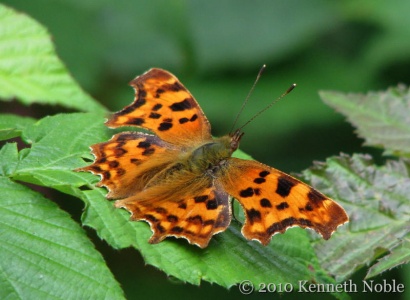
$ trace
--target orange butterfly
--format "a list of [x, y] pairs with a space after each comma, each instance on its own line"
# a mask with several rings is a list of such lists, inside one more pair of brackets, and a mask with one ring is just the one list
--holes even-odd
[[125, 208], [132, 213], [131, 220], [144, 220], [149, 223], [153, 232], [150, 243], [158, 243], [168, 236], [182, 237], [202, 248], [206, 247], [214, 234], [224, 231], [230, 223], [231, 217], [230, 195], [238, 200], [245, 212], [245, 222], [241, 233], [249, 240], [254, 239], [267, 246], [273, 234], [282, 233], [291, 226], [310, 227], [328, 239], [338, 226], [348, 221], [348, 217], [342, 207], [316, 190], [289, 175], [256, 161], [233, 158], [232, 153], [237, 149], [243, 133], [239, 130], [229, 135], [218, 138], [211, 137], [210, 124], [195, 99], [176, 77], [166, 71], [159, 69], [152, 69], [130, 82], [136, 92], [135, 102], [114, 114], [105, 124], [110, 127], [133, 126], [145, 128], [155, 133], [155, 135], [138, 132], [123, 132], [115, 135], [107, 142], [91, 146], [95, 159], [95, 163], [77, 170], [91, 172], [102, 176], [98, 186], [108, 187], [107, 199], [118, 199], [114, 206]]

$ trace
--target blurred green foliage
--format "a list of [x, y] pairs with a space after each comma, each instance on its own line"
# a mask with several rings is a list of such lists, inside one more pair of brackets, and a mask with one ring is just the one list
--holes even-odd
[[[379, 1], [326, 1], [322, 0], [300, 1], [248, 1], [242, 0], [212, 1], [142, 1], [18, 0], [3, 0], [2, 2], [35, 18], [49, 29], [53, 37], [58, 53], [74, 76], [87, 91], [111, 110], [117, 110], [133, 100], [133, 90], [126, 85], [130, 80], [150, 67], [161, 67], [174, 73], [194, 95], [210, 120], [215, 135], [225, 134], [230, 128], [234, 118], [250, 88], [260, 66], [265, 62], [268, 66], [240, 119], [243, 123], [283, 92], [293, 81], [298, 84], [297, 89], [247, 127], [241, 149], [261, 161], [285, 171], [297, 171], [309, 166], [312, 160], [321, 160], [340, 152], [369, 152], [354, 135], [352, 127], [344, 122], [342, 117], [320, 102], [318, 90], [336, 90], [344, 92], [365, 92], [369, 90], [383, 89], [401, 82], [409, 84], [410, 72], [410, 2], [405, 0]], [[95, 242], [103, 253], [116, 278], [122, 283], [128, 298], [155, 298], [165, 295], [170, 299], [189, 295], [199, 299], [209, 298], [212, 293], [235, 299], [241, 296], [235, 288], [230, 292], [206, 283], [199, 288], [178, 284], [173, 280], [136, 260], [134, 251], [114, 252], [96, 238]], [[37, 118], [56, 111], [38, 110], [25, 112]], [[12, 110], [11, 104], [1, 104], [7, 110]], [[63, 202], [61, 206], [73, 206]]]

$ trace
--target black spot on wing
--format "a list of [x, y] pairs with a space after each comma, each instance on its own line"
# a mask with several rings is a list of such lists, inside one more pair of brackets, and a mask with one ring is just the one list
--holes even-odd
[[160, 88], [159, 87], [156, 91], [155, 96], [153, 97], [158, 98], [159, 98], [161, 94], [165, 92], [166, 91]]
[[253, 188], [249, 187], [247, 189], [243, 190], [240, 191], [240, 196], [244, 198], [251, 197], [254, 195], [254, 191]]
[[107, 164], [111, 167], [109, 168], [117, 168], [119, 166], [119, 162], [117, 161], [111, 161]]
[[132, 163], [136, 165], [137, 165], [141, 164], [141, 160], [136, 158], [131, 158], [130, 161]]
[[165, 233], [166, 231], [166, 229], [159, 223], [157, 224], [156, 225], [156, 229], [161, 233]]
[[157, 104], [156, 103], [152, 109], [153, 111], [157, 111], [162, 108], [162, 104], [158, 104], [160, 103]]
[[184, 229], [183, 228], [179, 226], [174, 226], [176, 227], [171, 228], [171, 232], [174, 233], [179, 233], [183, 232]]
[[111, 175], [112, 174], [108, 171], [104, 171], [103, 174], [104, 179], [108, 180], [109, 178], [110, 180]]
[[309, 192], [308, 195], [309, 200], [314, 204], [317, 205], [324, 200], [327, 199], [325, 196], [316, 190], [312, 188]]
[[261, 220], [261, 213], [253, 208], [251, 209], [246, 211], [246, 213], [249, 219], [251, 225], [252, 224], [255, 222], [260, 222]]
[[313, 211], [313, 208], [309, 202], [308, 202], [305, 207], [305, 210], [309, 211]]
[[167, 210], [165, 208], [161, 207], [157, 207], [156, 209], [155, 207], [155, 211], [160, 214], [166, 214], [167, 212]]
[[268, 171], [261, 171], [259, 174], [260, 177], [265, 177], [269, 175], [271, 173]]
[[184, 88], [179, 82], [178, 82], [176, 82], [170, 85], [167, 85], [165, 89], [169, 89], [169, 90], [177, 92], [185, 89]]
[[150, 214], [145, 214], [144, 217], [145, 219], [153, 223], [155, 223], [159, 221], [159, 220], [152, 215]]
[[276, 209], [279, 210], [283, 210], [289, 207], [289, 206], [287, 202], [282, 202], [278, 205], [276, 205]]
[[255, 178], [253, 182], [258, 184], [262, 184], [262, 183], [266, 182], [266, 179], [261, 177], [257, 178]]
[[266, 207], [267, 208], [272, 207], [271, 203], [268, 199], [264, 198], [260, 200], [260, 203], [262, 207]]
[[278, 182], [277, 186], [276, 193], [283, 197], [287, 197], [290, 193], [291, 189], [296, 185], [296, 181], [291, 178], [287, 176], [282, 176], [278, 178]]
[[218, 205], [217, 201], [213, 199], [214, 200], [208, 200], [206, 203], [206, 207], [208, 210], [212, 210], [217, 209]]
[[160, 124], [158, 128], [159, 131], [166, 131], [173, 127], [173, 124], [168, 122], [164, 122], [160, 123]]
[[101, 164], [106, 162], [107, 160], [107, 158], [105, 157], [100, 158], [98, 161], [95, 162]]
[[203, 223], [202, 217], [200, 215], [196, 215], [194, 216], [188, 217], [186, 220], [187, 222], [195, 224], [202, 225]]
[[182, 209], [186, 209], [187, 207], [187, 206], [186, 202], [181, 202], [178, 206], [178, 208]]
[[149, 118], [153, 119], [157, 119], [161, 118], [162, 115], [158, 113], [152, 112], [151, 112], [149, 116]]
[[189, 122], [189, 119], [184, 117], [179, 119], [179, 123], [182, 124]]
[[153, 148], [149, 148], [145, 149], [142, 153], [142, 155], [147, 156], [148, 156], [152, 155], [155, 151], [155, 149]]
[[168, 221], [172, 223], [178, 222], [178, 217], [174, 215], [168, 215], [167, 218]]
[[145, 141], [141, 141], [137, 146], [139, 148], [149, 148], [151, 145], [151, 143]]
[[133, 125], [139, 126], [143, 124], [144, 124], [144, 119], [140, 118], [133, 118], [129, 120], [129, 123]]
[[120, 157], [124, 155], [126, 152], [127, 154], [127, 150], [126, 150], [122, 148], [115, 148], [113, 152], [114, 152], [114, 156], [116, 157]]
[[193, 100], [189, 98], [187, 98], [180, 102], [173, 103], [173, 104], [169, 106], [171, 110], [175, 112], [176, 111], [182, 111], [187, 110], [192, 108], [192, 106], [190, 100]]
[[97, 173], [101, 173], [102, 171], [101, 167], [94, 165], [93, 165], [89, 167], [93, 172]]

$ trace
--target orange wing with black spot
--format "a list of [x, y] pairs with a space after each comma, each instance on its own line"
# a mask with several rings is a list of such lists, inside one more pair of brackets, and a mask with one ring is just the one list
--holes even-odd
[[[188, 181], [180, 181], [181, 174], [176, 173], [174, 179], [159, 185], [155, 185], [134, 196], [121, 200], [116, 201], [115, 206], [125, 208], [132, 213], [131, 220], [143, 220], [149, 223], [153, 232], [149, 242], [153, 244], [158, 243], [169, 236], [181, 237], [187, 239], [189, 243], [197, 245], [202, 248], [206, 247], [213, 235], [223, 231], [229, 226], [231, 218], [231, 214], [229, 202], [229, 195], [218, 186], [213, 185], [211, 181], [206, 182], [199, 178], [183, 178]], [[199, 182], [193, 184], [194, 188], [187, 186], [190, 180], [199, 180]]]
[[130, 84], [135, 90], [136, 94], [134, 102], [120, 111], [114, 114], [105, 124], [110, 127], [131, 126], [137, 126], [150, 130], [163, 140], [170, 143], [181, 146], [188, 146], [197, 145], [202, 142], [211, 138], [209, 123], [201, 109], [191, 94], [179, 81], [175, 76], [164, 70], [154, 68], [135, 78]]
[[288, 228], [294, 226], [307, 227], [313, 229], [322, 235], [324, 239], [328, 239], [338, 226], [348, 221], [348, 216], [342, 207], [332, 200], [306, 184], [280, 171], [255, 161], [230, 158], [223, 175], [218, 180], [226, 191], [239, 201], [245, 212], [245, 223], [242, 229], [242, 234], [248, 239], [254, 239], [259, 241], [264, 245], [268, 244], [273, 234], [282, 233]]
[[134, 195], [144, 189], [151, 179], [159, 172], [167, 167], [175, 160], [178, 155], [179, 151], [173, 149], [171, 145], [161, 140], [156, 136], [138, 132], [125, 132], [115, 135], [107, 142], [97, 144], [90, 146], [95, 157], [94, 163], [88, 166], [76, 170], [79, 171], [88, 171], [101, 176], [101, 181], [96, 185], [108, 187], [109, 192], [106, 198], [122, 198]]

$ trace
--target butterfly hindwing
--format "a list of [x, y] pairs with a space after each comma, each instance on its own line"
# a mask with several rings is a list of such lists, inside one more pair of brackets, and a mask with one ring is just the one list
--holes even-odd
[[259, 240], [262, 244], [267, 245], [274, 234], [283, 232], [288, 228], [294, 226], [307, 227], [313, 229], [322, 235], [325, 239], [329, 239], [338, 226], [348, 221], [348, 217], [342, 207], [332, 200], [306, 184], [280, 171], [255, 161], [230, 158], [223, 174], [219, 179], [223, 187], [228, 193], [239, 201], [245, 212], [245, 223], [242, 229], [243, 235], [248, 239]]
[[191, 146], [211, 138], [209, 123], [196, 101], [187, 89], [181, 84], [177, 78], [165, 70], [159, 69], [151, 69], [142, 75], [135, 78], [130, 84], [135, 90], [136, 95], [133, 103], [122, 110], [114, 114], [106, 123], [108, 127], [133, 126], [138, 126], [152, 131], [162, 140], [181, 146]]
[[[158, 243], [168, 236], [172, 236], [185, 238], [192, 244], [196, 244], [202, 248], [206, 247], [214, 234], [224, 231], [228, 226], [231, 219], [231, 215], [229, 201], [229, 195], [220, 188], [216, 186], [193, 190], [191, 195], [182, 196], [175, 194], [168, 195], [165, 200], [151, 195], [157, 195], [159, 187], [155, 186], [135, 196], [125, 199], [116, 201], [115, 207], [123, 207], [132, 212], [131, 220], [145, 220], [150, 224], [153, 234], [149, 241], [152, 243]], [[170, 188], [165, 185], [160, 188]], [[202, 183], [197, 186], [204, 186]]]

